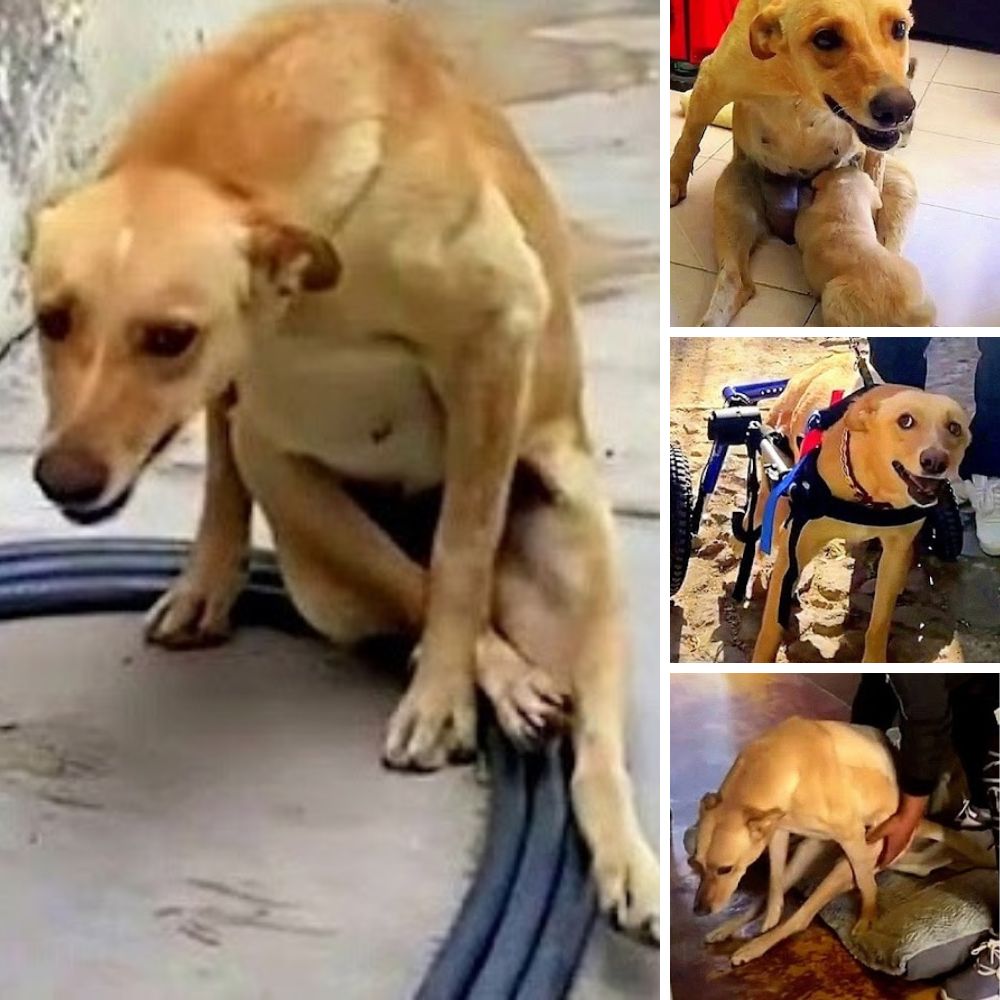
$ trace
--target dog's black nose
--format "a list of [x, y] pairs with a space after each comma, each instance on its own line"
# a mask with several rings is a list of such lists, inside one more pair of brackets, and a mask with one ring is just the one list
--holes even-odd
[[920, 459], [920, 463], [922, 471], [929, 475], [939, 475], [947, 469], [949, 461], [949, 456], [943, 449], [937, 448], [928, 448], [921, 452]]
[[911, 117], [915, 109], [915, 101], [912, 94], [907, 87], [895, 86], [879, 91], [870, 103], [869, 110], [874, 121], [882, 128], [891, 128], [906, 123]]
[[86, 506], [98, 500], [106, 489], [110, 475], [108, 467], [101, 461], [82, 449], [66, 446], [54, 446], [41, 454], [34, 467], [34, 478], [48, 499], [62, 506]]

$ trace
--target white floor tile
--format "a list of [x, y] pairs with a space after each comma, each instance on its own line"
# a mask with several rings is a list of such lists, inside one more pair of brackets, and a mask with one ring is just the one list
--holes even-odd
[[922, 101], [916, 121], [916, 129], [924, 131], [1000, 144], [1000, 94], [941, 84], [935, 80], [930, 85]]
[[[758, 284], [756, 296], [738, 315], [733, 325], [747, 327], [767, 326], [788, 327], [804, 325], [811, 312], [814, 300], [810, 297]], [[670, 264], [670, 320], [672, 328], [698, 326], [710, 300], [715, 281], [715, 274], [676, 264]]]
[[[689, 184], [687, 200], [670, 210], [671, 222], [671, 262], [691, 264], [691, 260], [679, 260], [674, 254], [673, 234], [678, 228], [685, 236], [696, 257], [698, 267], [715, 272], [717, 268], [714, 246], [713, 217], [712, 207], [716, 182], [727, 164], [723, 160], [711, 159], [694, 174]], [[801, 257], [796, 249], [776, 239], [769, 241], [754, 254], [752, 268], [753, 280], [776, 288], [807, 293], [809, 289], [802, 271]]]
[[912, 232], [905, 248], [905, 255], [919, 267], [926, 286], [938, 307], [938, 326], [1000, 326], [1000, 219], [990, 219], [922, 204], [918, 209]]
[[[706, 130], [700, 146], [700, 155], [710, 157], [715, 153], [731, 139], [731, 131], [714, 126], [710, 126]], [[671, 152], [681, 134], [685, 120], [681, 110], [680, 93], [671, 90], [670, 95], [671, 106], [670, 129], [670, 146]]]
[[1000, 218], [1000, 145], [940, 135], [922, 130], [919, 123], [911, 137], [909, 146], [897, 154], [913, 173], [916, 180], [920, 202], [980, 215]]
[[910, 45], [911, 57], [917, 58], [917, 67], [915, 77], [915, 81], [929, 81], [934, 78], [936, 72], [949, 50], [949, 46], [932, 42], [911, 40]]
[[983, 52], [951, 46], [934, 75], [934, 83], [950, 85], [1000, 93], [1000, 54]]

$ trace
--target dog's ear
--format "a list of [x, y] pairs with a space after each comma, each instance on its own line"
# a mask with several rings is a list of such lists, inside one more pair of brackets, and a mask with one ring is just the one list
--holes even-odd
[[761, 839], [771, 835], [776, 825], [785, 814], [783, 810], [776, 808], [761, 810], [751, 807], [745, 808], [746, 824], [751, 836], [756, 839]]
[[754, 19], [751, 23], [749, 33], [749, 41], [751, 50], [754, 57], [760, 60], [767, 60], [773, 58], [785, 44], [780, 19], [783, 12], [783, 5], [779, 3], [772, 3], [763, 9]]
[[876, 410], [875, 403], [868, 393], [848, 406], [844, 418], [844, 424], [847, 430], [853, 433], [862, 432], [868, 429]]
[[283, 295], [330, 290], [337, 284], [342, 270], [340, 259], [330, 242], [325, 237], [298, 226], [258, 217], [250, 222], [247, 255], [252, 265]]
[[705, 813], [714, 809], [720, 805], [722, 801], [721, 796], [715, 792], [709, 792], [704, 795], [700, 801], [699, 808], [699, 818], [701, 818]]

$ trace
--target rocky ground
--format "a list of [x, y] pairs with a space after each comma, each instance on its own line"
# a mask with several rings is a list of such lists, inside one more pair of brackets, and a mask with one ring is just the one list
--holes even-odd
[[[971, 513], [965, 508], [966, 536], [963, 554], [957, 563], [948, 564], [920, 552], [895, 610], [888, 655], [895, 662], [996, 662], [1000, 657], [1000, 560], [987, 558], [976, 545]], [[746, 662], [759, 629], [767, 568], [759, 560], [750, 600], [741, 608], [730, 599], [739, 556], [728, 526], [732, 511], [742, 505], [745, 494], [745, 462], [730, 456], [713, 499], [708, 502], [684, 585], [670, 603], [671, 661]], [[670, 345], [670, 440], [679, 443], [688, 456], [696, 481], [711, 449], [704, 430], [707, 412], [721, 403], [720, 387], [734, 381], [785, 377], [828, 352], [849, 350], [848, 338], [810, 337], [786, 338], [672, 338]], [[877, 548], [851, 551], [837, 541], [801, 575], [799, 609], [793, 618], [788, 644], [779, 654], [779, 662], [858, 661], [874, 593]], [[974, 338], [936, 338], [929, 349], [928, 388], [953, 395], [971, 412], [973, 375], [978, 355]]]

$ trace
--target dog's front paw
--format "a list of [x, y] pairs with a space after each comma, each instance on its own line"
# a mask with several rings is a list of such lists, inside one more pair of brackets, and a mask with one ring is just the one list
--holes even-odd
[[672, 208], [686, 197], [687, 189], [687, 178], [682, 181], [677, 181], [671, 180], [670, 203]]
[[867, 917], [862, 917], [852, 926], [852, 937], [857, 938], [862, 937], [870, 933], [874, 923], [872, 919]]
[[418, 675], [414, 680], [390, 720], [383, 753], [383, 762], [390, 768], [425, 772], [436, 770], [449, 763], [467, 763], [474, 759], [476, 748], [476, 721], [475, 688], [471, 680], [445, 684], [421, 680]]
[[735, 967], [746, 964], [760, 957], [768, 950], [769, 944], [764, 935], [749, 941], [734, 952], [730, 959], [731, 965]]
[[595, 847], [593, 865], [600, 908], [618, 928], [645, 941], [658, 944], [660, 937], [659, 915], [660, 883], [659, 862], [655, 855], [638, 833], [630, 843], [615, 847]]
[[230, 612], [243, 586], [244, 578], [243, 572], [232, 572], [208, 580], [194, 574], [183, 573], [147, 614], [145, 621], [145, 634], [148, 641], [172, 649], [185, 649], [213, 646], [225, 641], [231, 633]]

